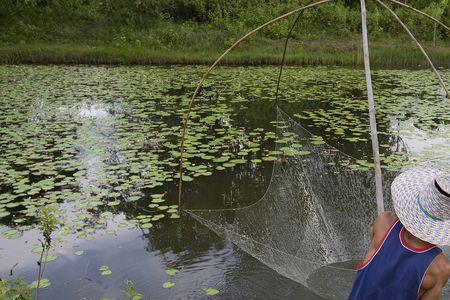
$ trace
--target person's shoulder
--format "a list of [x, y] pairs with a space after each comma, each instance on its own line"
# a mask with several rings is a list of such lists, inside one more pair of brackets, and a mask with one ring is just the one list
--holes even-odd
[[377, 244], [381, 242], [387, 233], [388, 231], [392, 226], [398, 219], [398, 217], [393, 212], [389, 211], [385, 211], [378, 216], [374, 222], [371, 228], [372, 236], [374, 240], [375, 244]]
[[394, 222], [398, 220], [398, 218], [394, 212], [388, 211], [386, 211], [382, 213], [375, 219], [374, 226], [378, 229], [384, 232], [386, 231], [391, 227]]
[[395, 221], [398, 219], [398, 218], [394, 212], [390, 211], [384, 211], [377, 217], [376, 222], [388, 223], [390, 225]]

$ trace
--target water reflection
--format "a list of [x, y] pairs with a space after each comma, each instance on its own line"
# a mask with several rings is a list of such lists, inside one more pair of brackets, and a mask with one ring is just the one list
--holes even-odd
[[[144, 299], [206, 299], [203, 288], [213, 287], [221, 290], [221, 297], [226, 299], [261, 298], [266, 299], [295, 298], [306, 294], [302, 287], [279, 276], [272, 270], [244, 254], [231, 244], [219, 238], [189, 218], [182, 218], [183, 226], [163, 225], [155, 231], [128, 230], [113, 225], [107, 228], [115, 231], [114, 235], [98, 235], [93, 242], [69, 239], [55, 249], [58, 259], [48, 264], [45, 277], [51, 281], [52, 287], [42, 291], [42, 299], [61, 299], [61, 291], [64, 291], [64, 299], [98, 299], [102, 297], [117, 299], [123, 292], [123, 279], [129, 279], [134, 282], [137, 290], [148, 296]], [[38, 258], [38, 254], [28, 255], [33, 248], [32, 241], [39, 237], [35, 232], [28, 232], [19, 240], [8, 241], [1, 246], [5, 249], [0, 270], [4, 275], [12, 267], [5, 264], [5, 257], [10, 261], [16, 261], [20, 263], [14, 270], [14, 274], [29, 274], [25, 278], [31, 281], [35, 272], [35, 262]], [[107, 264], [112, 271], [112, 275], [103, 277], [99, 275], [98, 267]], [[161, 283], [171, 280], [178, 284], [170, 290], [161, 289]], [[170, 277], [163, 271], [168, 268], [176, 268], [180, 270], [180, 274]], [[119, 216], [112, 223], [118, 224], [123, 223], [124, 219]], [[75, 256], [74, 251], [84, 250], [83, 256]], [[263, 290], [270, 287], [270, 294]]]
[[436, 164], [445, 169], [450, 170], [450, 159], [448, 155], [450, 152], [450, 125], [442, 123], [436, 125], [436, 129], [432, 131], [420, 129], [420, 125], [417, 125], [416, 120], [410, 119], [405, 121], [404, 121], [399, 129], [399, 135], [405, 143], [412, 159], [419, 161], [429, 161]]
[[111, 118], [111, 114], [103, 107], [97, 104], [91, 104], [84, 102], [81, 106], [77, 114], [77, 117], [82, 118], [87, 117], [94, 118], [98, 119]]

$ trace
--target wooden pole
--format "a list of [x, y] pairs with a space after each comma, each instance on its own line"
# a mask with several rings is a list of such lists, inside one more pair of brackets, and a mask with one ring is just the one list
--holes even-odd
[[384, 210], [383, 191], [382, 182], [381, 163], [380, 159], [379, 146], [377, 131], [376, 115], [373, 92], [372, 85], [369, 51], [367, 29], [367, 24], [366, 7], [365, 0], [361, 0], [362, 31], [363, 46], [364, 58], [365, 74], [366, 80], [368, 101], [369, 105], [369, 111], [371, 134], [372, 147], [374, 159], [375, 169], [376, 193], [377, 211], [379, 216]]

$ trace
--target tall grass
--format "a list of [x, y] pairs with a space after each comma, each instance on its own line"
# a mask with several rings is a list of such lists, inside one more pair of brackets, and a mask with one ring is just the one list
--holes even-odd
[[[165, 49], [158, 47], [137, 46], [132, 44], [116, 46], [101, 44], [97, 45], [45, 43], [37, 43], [10, 45], [0, 45], [0, 63], [7, 64], [27, 63], [32, 64], [72, 64], [145, 65], [198, 64], [209, 64], [226, 48], [211, 45], [209, 40], [191, 46], [175, 47], [171, 49]], [[286, 61], [286, 65], [325, 65], [348, 66], [363, 66], [361, 47], [357, 36], [353, 39], [343, 40], [319, 40], [293, 41], [289, 46]], [[388, 39], [390, 40], [371, 41], [371, 63], [375, 66], [397, 68], [404, 67], [413, 68], [428, 67], [422, 55], [413, 44], [402, 40]], [[282, 40], [257, 39], [233, 50], [222, 63], [228, 65], [272, 65], [280, 63], [283, 44]], [[426, 47], [435, 64], [440, 67], [450, 67], [450, 43], [440, 44], [436, 49], [426, 42]]]

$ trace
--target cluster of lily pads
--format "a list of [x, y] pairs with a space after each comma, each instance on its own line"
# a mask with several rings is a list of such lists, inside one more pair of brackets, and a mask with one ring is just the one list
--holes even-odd
[[[448, 141], [449, 137], [450, 111], [450, 101], [444, 97], [444, 93], [440, 89], [433, 73], [427, 70], [414, 71], [396, 70], [379, 70], [374, 73], [376, 109], [378, 128], [378, 137], [380, 141], [381, 160], [384, 168], [396, 170], [415, 162], [421, 162], [432, 160], [450, 150]], [[326, 73], [327, 78], [325, 82], [317, 80], [323, 91], [329, 91], [320, 95], [309, 94], [302, 96], [307, 100], [301, 102], [302, 110], [294, 115], [296, 120], [320, 135], [336, 147], [358, 158], [358, 164], [364, 167], [372, 167], [370, 146], [370, 128], [368, 114], [368, 108], [362, 71], [356, 71], [348, 69], [328, 69]], [[420, 153], [414, 148], [415, 141], [407, 142], [405, 138], [412, 135], [416, 138], [431, 140], [439, 136], [441, 140], [440, 146], [442, 151], [437, 152], [435, 147], [426, 153]], [[298, 97], [285, 99], [286, 107], [295, 107], [298, 103]], [[449, 159], [444, 162], [447, 168]], [[450, 75], [448, 71], [444, 75]], [[309, 69], [303, 71], [308, 73]]]
[[[147, 231], [168, 220], [174, 221], [180, 217], [178, 203], [174, 196], [179, 177], [180, 140], [186, 109], [197, 80], [204, 69], [200, 67], [145, 68], [109, 67], [0, 66], [0, 103], [2, 110], [0, 123], [0, 222], [6, 225], [2, 231], [3, 238], [19, 239], [23, 232], [35, 227], [36, 215], [41, 206], [53, 206], [61, 225], [56, 242], [68, 235], [87, 240], [93, 239], [99, 230], [114, 236], [114, 231], [107, 226], [114, 216], [123, 213], [128, 221], [117, 224], [119, 228], [140, 228]], [[225, 170], [239, 167], [257, 170], [262, 165], [293, 155], [308, 156], [308, 152], [290, 131], [278, 137], [275, 130], [286, 125], [277, 121], [274, 99], [276, 68], [224, 68], [217, 69], [206, 82], [192, 110], [185, 142], [183, 181], [189, 185]], [[312, 143], [318, 145], [328, 143], [356, 158], [355, 162], [347, 162], [351, 167], [366, 169], [372, 168], [368, 114], [363, 71], [338, 68], [293, 68], [287, 67], [282, 78], [279, 106], [314, 134]], [[379, 136], [384, 169], [397, 169], [414, 161], [422, 161], [449, 153], [450, 102], [443, 97], [430, 71], [374, 71], [374, 77]], [[425, 141], [434, 137], [437, 142], [415, 151], [405, 139]], [[98, 269], [104, 276], [111, 272], [105, 265]]]
[[[171, 95], [163, 86], [176, 86], [168, 83], [159, 82], [151, 95], [148, 89], [139, 89], [133, 94], [124, 92], [141, 83], [126, 82], [126, 86], [110, 89], [106, 86], [116, 83], [107, 81], [104, 87], [86, 82], [84, 77], [75, 75], [73, 81], [65, 81], [67, 74], [62, 74], [60, 81], [49, 83], [45, 78], [37, 82], [39, 89], [25, 78], [17, 77], [16, 69], [25, 67], [8, 67], [2, 72], [18, 81], [28, 81], [4, 87], [1, 100], [7, 111], [0, 117], [2, 138], [0, 145], [3, 154], [0, 160], [0, 185], [2, 189], [0, 211], [2, 219], [11, 220], [17, 231], [4, 233], [5, 237], [17, 237], [18, 232], [29, 229], [40, 206], [47, 205], [55, 206], [64, 225], [62, 234], [76, 233], [79, 238], [90, 238], [97, 229], [104, 227], [107, 218], [113, 215], [116, 207], [136, 204], [140, 207], [147, 207], [147, 213], [139, 214], [131, 221], [143, 228], [151, 228], [155, 222], [167, 216], [173, 219], [178, 218], [176, 199], [171, 199], [171, 204], [165, 204], [165, 188], [175, 186], [178, 177], [179, 147], [181, 125], [188, 99], [186, 95]], [[215, 172], [249, 162], [259, 164], [264, 161], [274, 161], [279, 153], [263, 146], [275, 142], [281, 143], [293, 135], [277, 142], [275, 133], [259, 127], [251, 129], [235, 123], [236, 111], [223, 99], [217, 100], [206, 91], [200, 98], [192, 113], [185, 145], [185, 173], [182, 180], [188, 182], [202, 176], [210, 176]], [[296, 149], [284, 148], [284, 155], [296, 155]], [[47, 68], [39, 69], [34, 76], [43, 76]], [[53, 77], [66, 69], [55, 68]], [[104, 70], [102, 76], [107, 76], [108, 70]], [[98, 78], [99, 83], [107, 78]]]
[[[145, 202], [152, 214], [139, 214], [133, 221], [147, 229], [163, 217], [178, 218], [176, 201], [165, 204], [165, 188], [173, 188], [178, 178], [179, 146], [182, 124], [190, 92], [201, 69], [196, 67], [170, 69], [174, 74], [167, 78], [167, 71], [156, 68], [132, 70], [135, 81], [120, 80], [132, 71], [125, 68], [112, 71], [105, 68], [91, 69], [79, 68], [69, 77], [65, 68], [52, 67], [53, 76], [46, 76], [49, 71], [46, 67], [26, 67], [8, 66], [1, 69], [6, 80], [2, 85], [1, 103], [5, 112], [0, 118], [1, 149], [0, 166], [0, 218], [12, 221], [17, 231], [7, 230], [3, 236], [17, 238], [18, 232], [29, 229], [37, 210], [43, 205], [56, 205], [62, 216], [69, 206], [76, 211], [70, 223], [65, 223], [63, 233], [79, 232], [94, 215], [97, 221], [112, 215], [116, 206]], [[297, 147], [277, 147], [283, 151], [272, 151], [274, 143], [289, 142], [293, 135], [276, 139], [273, 102], [274, 68], [258, 68], [257, 72], [244, 68], [221, 68], [206, 84], [191, 113], [185, 145], [185, 160], [183, 180], [189, 182], [225, 169], [248, 163], [255, 165], [276, 160], [279, 155], [308, 155]], [[318, 133], [317, 144], [328, 142], [359, 158], [358, 163], [363, 168], [371, 167], [370, 137], [362, 71], [338, 68], [286, 68], [282, 82], [279, 105], [314, 133]], [[430, 131], [450, 122], [449, 105], [441, 96], [430, 72], [377, 71], [374, 76], [382, 160], [386, 168], [397, 168], [405, 164], [406, 148], [401, 138], [401, 126], [405, 120], [413, 120], [414, 126]], [[87, 228], [78, 236], [86, 237], [93, 228]], [[17, 76], [20, 71], [26, 76]]]

